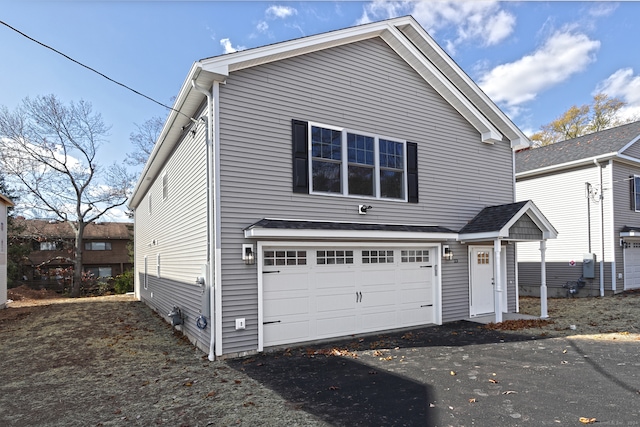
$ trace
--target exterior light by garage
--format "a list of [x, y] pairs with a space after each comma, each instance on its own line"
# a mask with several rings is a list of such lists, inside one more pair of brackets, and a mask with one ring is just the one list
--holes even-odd
[[242, 247], [242, 259], [245, 263], [247, 265], [254, 265], [255, 263], [255, 256], [253, 244], [243, 244]]
[[454, 256], [454, 254], [451, 250], [449, 246], [450, 245], [443, 245], [443, 259], [446, 260], [452, 260]]

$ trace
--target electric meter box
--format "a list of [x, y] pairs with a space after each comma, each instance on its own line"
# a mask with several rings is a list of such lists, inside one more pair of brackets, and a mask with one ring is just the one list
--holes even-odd
[[595, 273], [596, 255], [593, 253], [588, 253], [583, 255], [583, 278], [590, 279], [595, 278]]

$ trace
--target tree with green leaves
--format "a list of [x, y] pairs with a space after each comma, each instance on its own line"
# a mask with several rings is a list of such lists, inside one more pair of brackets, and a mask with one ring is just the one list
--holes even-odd
[[586, 104], [579, 107], [575, 105], [572, 106], [557, 118], [549, 123], [541, 126], [541, 130], [530, 137], [535, 146], [546, 146], [564, 140], [571, 139], [591, 133], [596, 132], [627, 123], [634, 120], [623, 120], [618, 114], [620, 109], [626, 105], [625, 102], [617, 98], [610, 98], [607, 94], [599, 93], [594, 96], [591, 104]]
[[64, 104], [53, 95], [25, 98], [13, 112], [4, 107], [0, 108], [0, 168], [9, 184], [13, 187], [20, 198], [19, 207], [33, 216], [54, 218], [67, 222], [74, 229], [75, 238], [73, 252], [73, 278], [70, 295], [74, 297], [80, 296], [83, 268], [83, 236], [86, 225], [99, 220], [110, 210], [125, 204], [134, 181], [134, 176], [128, 172], [124, 165], [113, 164], [103, 168], [98, 162], [98, 150], [106, 140], [108, 129], [100, 114], [94, 113], [91, 104], [82, 100], [76, 103]]

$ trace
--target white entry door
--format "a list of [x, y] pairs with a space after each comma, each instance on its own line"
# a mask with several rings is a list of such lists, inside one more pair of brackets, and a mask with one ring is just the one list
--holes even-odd
[[494, 286], [494, 255], [492, 247], [472, 247], [470, 251], [470, 315], [471, 317], [487, 314], [493, 314], [495, 311]]

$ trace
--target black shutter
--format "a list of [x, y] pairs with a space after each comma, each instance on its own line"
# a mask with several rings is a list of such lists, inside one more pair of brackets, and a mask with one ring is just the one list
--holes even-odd
[[293, 162], [293, 193], [309, 193], [308, 176], [308, 126], [307, 122], [295, 120], [292, 120], [292, 140]]
[[418, 170], [417, 147], [417, 143], [407, 142], [407, 163], [408, 203], [418, 203]]
[[628, 177], [630, 178], [630, 206], [631, 210], [636, 210], [635, 201], [635, 191], [636, 193], [635, 184], [635, 176], [631, 175], [633, 176]]

